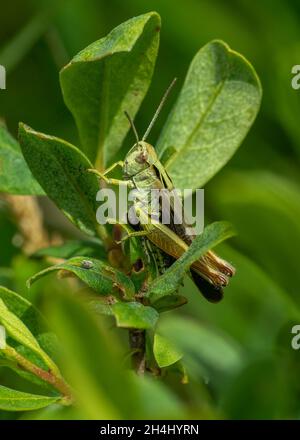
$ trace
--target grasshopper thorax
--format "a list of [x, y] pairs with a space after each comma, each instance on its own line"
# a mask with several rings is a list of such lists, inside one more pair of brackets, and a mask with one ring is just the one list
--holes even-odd
[[151, 145], [144, 141], [140, 141], [134, 145], [127, 154], [124, 162], [123, 171], [123, 175], [125, 179], [130, 179], [151, 166], [156, 163], [158, 159], [155, 150]]

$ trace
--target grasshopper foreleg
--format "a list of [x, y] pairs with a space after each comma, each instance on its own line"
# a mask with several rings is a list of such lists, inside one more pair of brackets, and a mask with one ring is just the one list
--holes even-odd
[[127, 235], [122, 238], [120, 242], [123, 242], [130, 238], [134, 237], [138, 237], [147, 236], [149, 233], [149, 231], [141, 230], [143, 231], [136, 231], [127, 233]]
[[133, 187], [133, 185], [131, 181], [116, 179], [112, 178], [108, 178], [107, 176], [112, 170], [118, 166], [119, 166], [123, 167], [124, 163], [123, 161], [118, 161], [112, 165], [103, 172], [102, 173], [99, 171], [95, 169], [88, 169], [88, 172], [90, 172], [97, 175], [100, 179], [104, 180], [107, 184], [111, 185]]

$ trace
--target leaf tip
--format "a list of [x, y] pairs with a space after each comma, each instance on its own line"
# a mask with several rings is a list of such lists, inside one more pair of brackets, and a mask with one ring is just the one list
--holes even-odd
[[27, 136], [29, 132], [33, 132], [33, 130], [26, 124], [22, 122], [19, 122], [18, 129], [18, 138], [21, 145], [22, 145], [22, 140]]
[[158, 31], [156, 32], [160, 32], [161, 28], [161, 18], [160, 14], [156, 11], [151, 11], [147, 13], [144, 15], [148, 15], [150, 19], [151, 17], [152, 19], [152, 17], [157, 19], [158, 23], [158, 25], [155, 29]]

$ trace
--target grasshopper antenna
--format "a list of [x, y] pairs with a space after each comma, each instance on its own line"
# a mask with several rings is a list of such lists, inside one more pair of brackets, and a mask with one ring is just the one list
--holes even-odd
[[138, 133], [134, 124], [133, 120], [127, 111], [124, 112], [131, 126], [135, 136], [136, 137], [137, 145], [139, 145], [139, 138]]
[[153, 118], [148, 127], [142, 139], [142, 141], [145, 141], [154, 125], [164, 105], [171, 90], [175, 84], [177, 80], [177, 78], [174, 78], [173, 80], [166, 91], [155, 113]]

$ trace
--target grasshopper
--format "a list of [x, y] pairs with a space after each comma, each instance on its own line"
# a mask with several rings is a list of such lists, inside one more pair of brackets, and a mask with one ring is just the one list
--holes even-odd
[[[183, 221], [180, 225], [174, 221], [178, 214], [177, 209], [183, 210], [182, 203], [177, 204], [175, 209], [174, 203], [171, 207], [170, 225], [163, 224], [159, 221], [153, 221], [153, 213], [155, 218], [161, 218], [159, 210], [155, 213], [149, 211], [151, 193], [153, 189], [173, 191], [174, 187], [171, 179], [162, 163], [161, 163], [153, 146], [146, 142], [149, 133], [155, 122], [171, 89], [175, 83], [176, 78], [168, 88], [160, 103], [150, 124], [141, 141], [133, 122], [129, 115], [125, 112], [135, 135], [136, 142], [127, 154], [124, 160], [115, 163], [102, 173], [94, 169], [88, 170], [96, 174], [108, 184], [113, 185], [125, 185], [130, 189], [135, 189], [139, 195], [133, 203], [134, 211], [139, 221], [139, 231], [127, 231], [127, 235], [123, 237], [122, 241], [132, 237], [145, 237], [163, 252], [176, 260], [188, 249], [195, 236], [187, 233], [187, 224]], [[228, 286], [229, 278], [234, 275], [235, 271], [234, 267], [211, 251], [208, 251], [203, 257], [193, 263], [190, 269], [193, 280], [205, 298], [212, 302], [217, 302], [223, 298], [223, 287]], [[122, 167], [123, 180], [108, 178], [107, 174], [118, 166]]]

